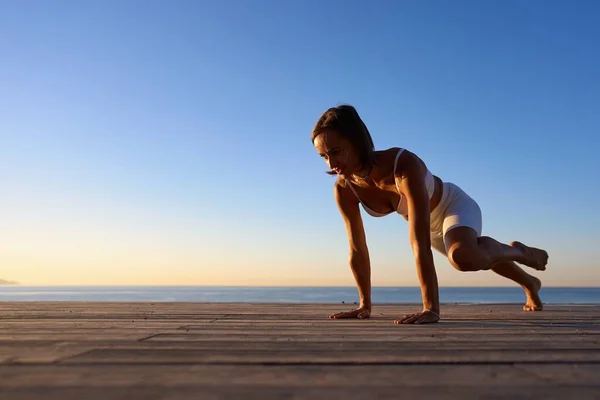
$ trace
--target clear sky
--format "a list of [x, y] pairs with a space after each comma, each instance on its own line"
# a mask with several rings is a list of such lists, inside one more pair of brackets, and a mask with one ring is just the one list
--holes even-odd
[[[310, 142], [310, 130], [324, 109], [344, 102], [355, 105], [371, 131], [377, 148], [405, 147], [422, 157], [434, 174], [461, 187], [479, 202], [484, 214], [484, 233], [506, 242], [516, 239], [549, 250], [548, 271], [536, 274], [547, 286], [600, 285], [600, 183], [600, 50], [600, 3], [593, 1], [276, 1], [6, 1], [0, 7], [0, 278], [28, 284], [257, 285], [355, 285], [347, 263], [346, 232], [333, 200], [333, 181]], [[371, 254], [374, 286], [418, 285], [405, 222], [398, 214], [375, 220], [363, 213]], [[491, 272], [460, 273], [436, 253], [438, 276], [442, 286], [515, 285]]]

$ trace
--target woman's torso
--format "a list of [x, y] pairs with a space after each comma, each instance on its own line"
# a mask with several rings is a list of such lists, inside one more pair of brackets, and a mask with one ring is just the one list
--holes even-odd
[[[418, 157], [402, 148], [393, 148], [379, 152], [377, 165], [372, 172], [372, 180], [354, 180], [346, 179], [346, 185], [358, 198], [366, 212], [373, 217], [381, 217], [396, 211], [408, 220], [408, 210], [406, 196], [402, 192], [395, 179], [396, 173], [400, 173], [414, 162], [422, 162]], [[425, 178], [430, 200], [430, 212], [436, 208], [441, 198], [443, 187], [441, 179], [433, 174], [427, 169]]]

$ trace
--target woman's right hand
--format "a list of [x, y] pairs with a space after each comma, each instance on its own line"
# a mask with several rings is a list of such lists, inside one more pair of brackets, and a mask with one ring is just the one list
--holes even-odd
[[342, 312], [334, 314], [329, 316], [330, 319], [357, 318], [360, 319], [365, 319], [370, 317], [371, 309], [372, 308], [363, 306], [354, 310], [346, 312]]

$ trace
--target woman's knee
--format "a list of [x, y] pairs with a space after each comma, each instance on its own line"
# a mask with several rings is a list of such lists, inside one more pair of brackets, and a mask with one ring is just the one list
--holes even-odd
[[482, 252], [477, 243], [473, 244], [468, 244], [457, 242], [451, 245], [448, 250], [448, 258], [453, 267], [460, 271], [467, 272], [488, 269], [490, 264], [487, 258], [486, 253]]

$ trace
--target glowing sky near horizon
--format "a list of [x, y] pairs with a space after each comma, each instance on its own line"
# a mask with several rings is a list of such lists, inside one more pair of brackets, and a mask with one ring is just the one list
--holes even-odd
[[[459, 185], [480, 203], [484, 216], [484, 234], [504, 241], [519, 240], [550, 251], [548, 271], [535, 273], [547, 286], [599, 286], [599, 162], [600, 53], [595, 51], [600, 33], [598, 2], [475, 2], [320, 2], [238, 1], [110, 2], [4, 2], [0, 8], [0, 217], [0, 278], [33, 285], [355, 285], [347, 263], [347, 243], [343, 224], [333, 200], [332, 181], [309, 141], [311, 128], [325, 108], [342, 103], [354, 104], [372, 133], [377, 148], [400, 146], [418, 153], [435, 175]], [[376, 220], [363, 213], [371, 255], [374, 286], [419, 285], [404, 220], [397, 214]], [[435, 254], [440, 286], [491, 286], [515, 284], [490, 272], [460, 273]]]

